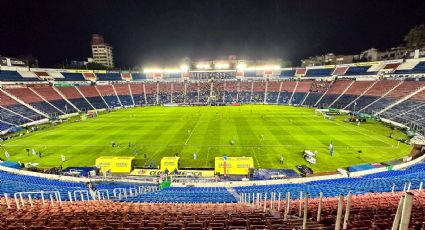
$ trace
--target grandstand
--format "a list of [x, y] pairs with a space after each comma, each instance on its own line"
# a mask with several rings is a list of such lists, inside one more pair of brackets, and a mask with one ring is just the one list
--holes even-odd
[[[149, 177], [113, 178], [99, 176], [91, 178], [44, 174], [0, 166], [0, 209], [3, 214], [0, 218], [0, 229], [147, 229], [151, 230], [240, 229], [336, 229], [342, 227], [346, 229], [390, 229], [401, 208], [411, 206], [411, 211], [404, 209], [399, 221], [411, 229], [423, 229], [423, 207], [424, 156], [420, 154], [422, 144], [397, 149], [405, 136], [386, 142], [380, 137], [356, 136], [352, 127], [338, 130], [346, 136], [358, 137], [354, 144], [378, 142], [388, 155], [409, 147], [411, 154], [403, 159], [394, 159], [390, 156], [360, 156], [345, 156], [354, 162], [362, 163], [374, 157], [387, 159], [382, 164], [363, 171], [341, 170], [332, 174], [270, 180], [242, 180], [221, 175], [213, 178], [188, 178], [176, 175], [170, 187], [164, 185], [170, 178]], [[215, 125], [211, 120], [223, 119], [236, 120], [249, 128], [246, 117], [257, 116], [255, 122], [270, 122], [275, 129], [268, 128], [268, 132], [278, 135], [280, 125], [276, 120], [263, 121], [269, 116], [275, 119], [275, 107], [288, 105], [314, 108], [318, 111], [339, 112], [361, 117], [366, 114], [411, 132], [418, 138], [425, 134], [425, 60], [421, 59], [395, 61], [279, 69], [267, 70], [237, 70], [244, 73], [236, 77], [236, 69], [220, 74], [200, 71], [190, 72], [148, 74], [139, 72], [53, 70], [12, 67], [0, 67], [0, 128], [4, 136], [14, 138], [5, 141], [5, 146], [16, 141], [25, 157], [24, 149], [31, 142], [18, 142], [25, 139], [13, 137], [14, 132], [22, 128], [40, 125], [75, 116], [78, 123], [86, 115], [125, 108], [143, 106], [163, 106], [231, 105], [249, 104], [246, 114], [224, 117], [224, 113], [237, 113], [236, 110], [222, 112], [211, 109], [209, 113], [197, 108], [190, 114], [181, 113], [177, 110], [159, 124], [141, 123], [137, 128], [146, 130], [144, 142], [167, 136], [188, 142], [203, 115], [211, 122], [203, 125], [208, 128]], [[254, 156], [256, 167], [278, 164], [266, 151], [273, 150], [273, 154], [281, 154], [283, 146], [227, 148], [226, 153], [243, 156], [243, 150]], [[124, 124], [132, 122], [135, 114], [128, 113], [106, 126], [101, 119], [96, 120], [100, 132], [107, 138], [124, 131], [133, 136]], [[210, 166], [212, 157], [218, 157], [222, 133], [212, 133], [214, 145], [199, 147], [210, 156], [199, 153], [197, 165]], [[146, 144], [141, 151], [160, 155], [166, 150], [172, 155], [184, 148], [169, 141], [164, 147]], [[86, 161], [96, 145], [106, 148], [102, 143], [83, 143], [84, 153], [77, 160]], [[136, 114], [152, 121], [161, 115], [161, 111], [149, 110]], [[304, 123], [291, 120], [279, 122], [286, 126], [294, 125], [301, 133]], [[88, 128], [79, 133], [82, 142], [94, 135]], [[345, 166], [340, 160], [328, 161], [333, 170]], [[267, 142], [261, 137], [244, 137], [246, 141], [260, 143]], [[166, 126], [173, 126], [189, 136], [168, 132]], [[47, 150], [41, 161], [58, 161]], [[323, 146], [317, 148], [323, 153], [329, 143], [326, 139], [317, 139]], [[296, 134], [287, 132], [290, 141], [301, 141]], [[257, 113], [255, 104], [267, 104], [267, 108]], [[311, 133], [326, 136], [326, 132], [317, 128]], [[113, 152], [121, 156], [126, 151], [122, 146]], [[346, 204], [343, 212], [341, 200], [351, 203], [351, 211]], [[157, 155], [149, 156], [143, 162], [155, 159], [159, 165]], [[184, 166], [195, 165], [195, 160], [181, 163]], [[388, 131], [383, 128], [375, 128], [372, 123], [368, 128]], [[207, 134], [193, 139], [208, 139]], [[46, 131], [60, 130], [61, 125]], [[292, 163], [291, 159], [285, 159], [285, 165]], [[187, 122], [180, 126], [178, 119]], [[60, 138], [52, 134], [46, 138]], [[350, 144], [350, 151], [358, 146]], [[196, 147], [189, 147], [190, 151], [197, 151]], [[101, 151], [92, 154], [101, 157]], [[320, 166], [309, 165], [316, 170]], [[397, 157], [407, 154], [398, 152]], [[320, 158], [333, 159], [327, 155]], [[315, 120], [304, 115], [306, 120]], [[112, 128], [102, 133], [108, 126]], [[252, 133], [262, 130], [256, 128]]]

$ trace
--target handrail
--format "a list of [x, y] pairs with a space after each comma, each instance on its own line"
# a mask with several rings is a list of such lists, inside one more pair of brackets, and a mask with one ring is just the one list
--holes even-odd
[[[25, 200], [23, 197], [23, 195], [28, 195], [28, 199], [31, 207], [33, 206], [31, 194], [40, 194], [41, 196], [42, 202], [44, 206], [45, 202], [45, 198], [44, 195], [49, 195], [49, 196], [52, 206], [54, 206], [54, 200], [61, 205], [62, 205], [61, 195], [60, 195], [59, 191], [32, 191], [28, 192], [18, 192], [14, 193], [14, 197], [17, 208], [18, 209], [20, 209], [20, 205], [21, 203], [23, 209], [25, 206]], [[52, 196], [52, 193], [55, 197], [55, 200]], [[19, 195], [19, 199], [18, 197]]]

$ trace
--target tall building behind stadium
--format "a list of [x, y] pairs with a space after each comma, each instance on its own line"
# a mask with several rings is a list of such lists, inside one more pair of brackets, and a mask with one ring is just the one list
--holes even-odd
[[98, 34], [93, 34], [92, 36], [91, 45], [93, 62], [101, 64], [109, 68], [114, 68], [113, 50], [112, 46], [105, 42], [103, 36], [102, 36]]

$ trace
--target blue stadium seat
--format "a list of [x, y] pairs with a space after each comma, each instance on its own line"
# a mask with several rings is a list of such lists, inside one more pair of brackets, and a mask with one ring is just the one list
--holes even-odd
[[97, 81], [122, 81], [123, 79], [121, 78], [121, 74], [119, 73], [98, 73], [96, 74], [97, 78]]
[[83, 75], [84, 74], [78, 73], [73, 73], [63, 72], [61, 73], [64, 77], [65, 78], [60, 80], [63, 81], [86, 81], [86, 80]]
[[132, 79], [134, 81], [141, 81], [146, 79], [146, 75], [141, 73], [131, 73]]
[[374, 72], [370, 72], [366, 71], [372, 66], [351, 66], [353, 67], [349, 67], [347, 71], [346, 71], [344, 75], [347, 76], [364, 75], [375, 75], [378, 73]]
[[305, 75], [307, 77], [326, 77], [331, 76], [334, 70], [334, 68], [322, 68], [320, 69], [307, 69], [307, 71]]
[[283, 77], [294, 77], [296, 72], [296, 70], [294, 69], [292, 70], [282, 70], [280, 75], [278, 76]]
[[423, 61], [419, 62], [419, 63], [415, 65], [415, 67], [410, 70], [397, 70], [393, 73], [398, 74], [410, 74], [425, 73], [425, 61]]
[[26, 82], [35, 81], [39, 81], [39, 79], [37, 78], [33, 78], [27, 77], [25, 78], [20, 75], [17, 71], [1, 70], [0, 71], [0, 81], [20, 82], [24, 81]]

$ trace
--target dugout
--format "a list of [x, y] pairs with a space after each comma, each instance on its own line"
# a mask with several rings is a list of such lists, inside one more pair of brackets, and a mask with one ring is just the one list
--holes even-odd
[[101, 173], [109, 170], [112, 173], [130, 173], [132, 169], [132, 162], [134, 159], [134, 157], [121, 157], [107, 156], [103, 156], [98, 158], [97, 158], [95, 162], [95, 165], [99, 167]]
[[252, 157], [227, 157], [227, 161], [225, 162], [223, 157], [215, 157], [215, 172], [216, 174], [237, 175], [248, 175], [249, 173], [249, 169], [254, 168], [254, 162]]

